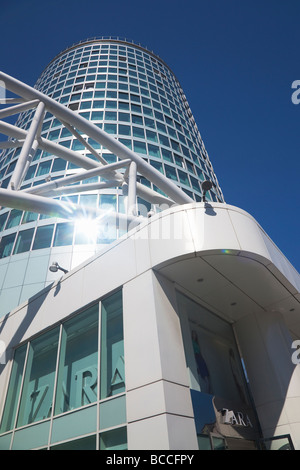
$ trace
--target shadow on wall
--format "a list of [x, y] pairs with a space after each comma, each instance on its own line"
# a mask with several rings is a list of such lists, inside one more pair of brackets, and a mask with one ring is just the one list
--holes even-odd
[[[28, 299], [27, 311], [23, 319], [16, 330], [9, 343], [5, 345], [5, 362], [0, 364], [0, 375], [1, 375], [7, 363], [12, 357], [13, 352], [13, 348], [21, 342], [24, 336], [32, 321], [38, 313], [41, 307], [45, 302], [50, 291], [54, 283], [53, 283], [44, 289], [37, 295], [35, 295]], [[13, 315], [9, 318], [10, 312], [3, 319], [0, 328], [0, 339], [9, 320], [13, 321]], [[58, 293], [60, 289], [57, 285]], [[60, 284], [60, 281], [57, 283]]]

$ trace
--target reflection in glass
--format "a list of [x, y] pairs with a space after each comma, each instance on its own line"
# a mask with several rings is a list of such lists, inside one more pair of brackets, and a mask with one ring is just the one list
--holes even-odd
[[20, 224], [21, 219], [23, 212], [23, 211], [15, 209], [13, 209], [10, 214], [6, 227], [6, 229], [8, 229], [16, 226]]
[[19, 232], [15, 246], [13, 254], [23, 253], [24, 252], [29, 251], [31, 243], [33, 237], [34, 229], [32, 228], [33, 229], [24, 230]]
[[48, 248], [51, 244], [52, 237], [54, 226], [55, 225], [45, 225], [47, 226], [42, 226], [38, 227], [36, 231], [35, 238], [32, 249], [35, 250], [44, 248]]
[[58, 373], [55, 412], [56, 414], [68, 411], [96, 401], [97, 397], [97, 382], [98, 342], [98, 303], [83, 312], [82, 314], [66, 322], [63, 328], [61, 342], [60, 360]]
[[55, 328], [42, 336], [37, 338], [29, 344], [29, 348], [23, 387], [18, 419], [18, 426], [20, 426], [44, 419], [51, 415], [54, 382], [57, 354], [57, 349], [59, 332], [59, 328]]
[[7, 213], [3, 213], [5, 214], [0, 215], [0, 232], [2, 232], [4, 230], [5, 224], [7, 217]]
[[84, 438], [78, 439], [72, 441], [57, 445], [51, 447], [51, 450], [96, 450], [96, 436], [89, 436]]
[[195, 390], [199, 390], [204, 393], [210, 394], [240, 403], [244, 405], [248, 404], [248, 398], [241, 361], [236, 345], [234, 335], [230, 324], [214, 315], [202, 306], [185, 296], [178, 293], [179, 306], [181, 313], [185, 312], [189, 325], [189, 329], [185, 330], [185, 347], [187, 360], [190, 371], [191, 388]]
[[12, 250], [16, 234], [14, 233], [3, 237], [2, 238], [0, 244], [0, 258], [4, 258], [11, 255]]
[[16, 350], [9, 385], [3, 416], [0, 429], [1, 433], [9, 430], [13, 428], [15, 419], [16, 412], [19, 396], [21, 384], [24, 365], [26, 350], [26, 344]]
[[22, 224], [28, 223], [33, 221], [37, 220], [38, 216], [38, 214], [33, 212], [24, 212], [24, 215], [22, 220]]
[[124, 428], [120, 428], [102, 433], [100, 435], [100, 450], [126, 450], [127, 448], [127, 431], [125, 427]]
[[125, 387], [124, 347], [123, 334], [122, 296], [122, 291], [119, 291], [102, 302], [101, 317], [101, 398], [105, 398], [124, 391]]
[[59, 223], [61, 224], [57, 224], [54, 240], [54, 246], [61, 246], [72, 245], [74, 228], [73, 224], [69, 223]]

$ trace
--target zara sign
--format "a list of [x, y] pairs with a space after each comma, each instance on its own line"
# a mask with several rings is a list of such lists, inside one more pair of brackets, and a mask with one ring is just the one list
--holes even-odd
[[224, 408], [222, 410], [223, 422], [224, 424], [228, 424], [247, 427], [253, 427], [248, 415], [241, 412], [235, 412], [231, 410]]

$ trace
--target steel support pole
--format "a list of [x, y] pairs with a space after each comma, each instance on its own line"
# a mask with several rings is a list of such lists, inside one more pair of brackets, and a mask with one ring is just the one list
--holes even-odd
[[7, 149], [11, 148], [22, 147], [23, 143], [25, 142], [21, 141], [18, 141], [19, 140], [15, 141], [9, 141], [1, 142], [0, 147], [0, 149]]
[[99, 154], [94, 149], [75, 129], [67, 123], [62, 121], [62, 123], [76, 138], [78, 140], [86, 147], [88, 151], [96, 157], [103, 165], [107, 165], [107, 163], [105, 159]]
[[136, 192], [137, 166], [135, 162], [131, 162], [129, 167], [128, 180], [128, 189], [127, 214], [130, 215], [137, 215], [136, 202]]
[[26, 173], [26, 170], [31, 162], [35, 152], [37, 148], [37, 145], [33, 146], [35, 139], [44, 115], [45, 107], [44, 103], [40, 102], [37, 107], [35, 114], [33, 118], [29, 129], [19, 156], [17, 162], [16, 166], [12, 175], [9, 185], [10, 189], [17, 190], [19, 189], [24, 177]]
[[137, 182], [136, 187], [136, 192], [138, 196], [150, 203], [156, 205], [164, 205], [168, 207], [172, 207], [172, 206], [176, 205], [176, 203], [168, 198], [164, 196], [142, 184]]
[[39, 101], [37, 100], [31, 100], [33, 101], [24, 102], [26, 103], [23, 102], [20, 104], [6, 108], [0, 111], [0, 119], [3, 119], [9, 116], [23, 112], [30, 109], [34, 108], [38, 105]]
[[[77, 174], [64, 177], [36, 186], [24, 189], [23, 191], [27, 193], [44, 195], [49, 191], [71, 184], [96, 176], [104, 175], [109, 174], [116, 170], [127, 166], [130, 162], [130, 160], [124, 160], [119, 162], [113, 163], [108, 165], [78, 173]], [[120, 173], [116, 173], [116, 175], [121, 182], [123, 181], [123, 175]]]
[[[76, 152], [66, 148], [56, 143], [40, 137], [38, 142], [39, 148], [48, 152], [63, 159], [71, 162], [85, 169], [98, 168], [100, 167], [100, 163], [96, 162], [96, 161], [89, 158], [83, 156]], [[0, 121], [0, 132], [11, 137], [19, 139], [25, 139], [27, 135], [27, 131], [26, 131], [8, 123]], [[103, 167], [101, 164], [101, 168]]]
[[63, 105], [33, 88], [0, 71], [0, 80], [4, 81], [6, 88], [15, 93], [28, 100], [38, 99], [44, 102], [48, 111], [55, 115], [59, 119], [67, 122], [86, 134], [122, 159], [129, 158], [138, 165], [140, 173], [147, 178], [158, 187], [173, 200], [179, 204], [195, 202], [189, 196], [164, 175], [143, 160], [143, 158], [129, 149], [124, 145], [99, 128], [91, 122]]
[[85, 192], [96, 191], [109, 188], [115, 188], [121, 185], [123, 181], [118, 181], [114, 180], [112, 181], [108, 180], [108, 181], [96, 183], [82, 184], [81, 185], [61, 187], [47, 191], [47, 192], [43, 193], [43, 196], [48, 197], [56, 197], [62, 195], [66, 195], [83, 193]]

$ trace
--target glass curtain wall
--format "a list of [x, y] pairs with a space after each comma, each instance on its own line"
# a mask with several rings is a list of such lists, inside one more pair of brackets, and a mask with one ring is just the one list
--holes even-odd
[[[122, 305], [122, 291], [120, 290], [81, 312], [54, 328], [16, 349], [6, 399], [0, 430], [0, 449], [4, 438], [10, 436], [14, 438], [10, 443], [11, 448], [18, 448], [18, 436], [24, 433], [23, 446], [26, 441], [26, 433], [32, 433], [29, 445], [44, 448], [71, 449], [91, 448], [108, 449], [126, 449], [126, 417], [124, 355]], [[38, 434], [45, 432], [44, 442], [36, 441]], [[48, 425], [47, 433], [44, 427]]]
[[[195, 201], [202, 201], [201, 181], [210, 179], [215, 186], [206, 194], [207, 200], [223, 202], [223, 196], [211, 163], [183, 91], [176, 77], [163, 60], [142, 46], [120, 40], [101, 39], [83, 42], [68, 49], [57, 56], [45, 69], [36, 83], [37, 89], [88, 119], [144, 158], [148, 162], [178, 185]], [[18, 210], [1, 209], [0, 214], [0, 259], [12, 255], [39, 248], [39, 232], [33, 228], [45, 225], [45, 218], [54, 228], [55, 236], [45, 238], [41, 246], [62, 246], [82, 244], [102, 245], [111, 242], [121, 235], [117, 226], [109, 230], [102, 228], [92, 240], [82, 234], [76, 226], [61, 224], [59, 220]], [[50, 178], [54, 179], [73, 174], [79, 167], [56, 157], [49, 152], [38, 150], [26, 174], [22, 189], [41, 184]], [[74, 193], [67, 196], [58, 196], [58, 199], [66, 200], [86, 206], [99, 207], [109, 210], [125, 212], [126, 206], [121, 188], [115, 188], [90, 192], [86, 194], [76, 193], [78, 185], [101, 182], [99, 176], [74, 184]], [[40, 136], [95, 160], [95, 156], [66, 128], [51, 113], [46, 113]], [[8, 186], [21, 148], [4, 150], [0, 156], [0, 180], [2, 189]], [[117, 161], [117, 157], [92, 139], [87, 142], [109, 163]], [[21, 113], [17, 125], [24, 129], [28, 129], [34, 115], [34, 109]], [[138, 181], [161, 193], [157, 187], [138, 174]], [[142, 213], [151, 209], [151, 204], [139, 198], [138, 203], [146, 208]], [[12, 227], [19, 234], [14, 238], [11, 232]], [[28, 222], [34, 226], [24, 232]]]

